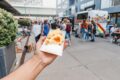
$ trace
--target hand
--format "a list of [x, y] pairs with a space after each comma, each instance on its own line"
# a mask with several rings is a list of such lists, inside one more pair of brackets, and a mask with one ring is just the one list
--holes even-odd
[[[51, 64], [57, 57], [57, 55], [52, 54], [40, 51], [40, 47], [41, 47], [45, 39], [45, 37], [41, 37], [41, 39], [37, 42], [36, 47], [36, 54], [38, 55], [45, 65], [45, 66]], [[66, 44], [65, 42], [64, 49], [66, 48]]]

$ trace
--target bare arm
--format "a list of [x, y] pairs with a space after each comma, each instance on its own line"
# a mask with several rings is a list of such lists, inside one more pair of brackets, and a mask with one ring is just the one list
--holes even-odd
[[42, 43], [41, 43], [43, 39], [41, 39], [37, 44], [37, 48], [36, 55], [35, 55], [27, 62], [15, 71], [13, 72], [9, 75], [2, 79], [0, 80], [35, 80], [35, 79], [44, 68], [55, 60], [57, 56], [55, 55], [50, 54], [39, 51], [39, 49]]

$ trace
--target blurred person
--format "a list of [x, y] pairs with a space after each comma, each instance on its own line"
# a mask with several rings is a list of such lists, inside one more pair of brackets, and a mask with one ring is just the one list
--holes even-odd
[[111, 31], [111, 29], [113, 26], [110, 21], [107, 22], [106, 31], [106, 35], [110, 35]]
[[111, 28], [111, 35], [115, 43], [116, 43], [119, 38], [120, 38], [120, 28], [117, 27], [117, 24], [113, 24], [115, 25]]
[[[40, 37], [42, 38], [37, 42], [36, 47], [35, 55], [33, 55], [33, 57], [17, 69], [13, 72], [11, 73], [7, 76], [1, 79], [2, 80], [35, 80], [38, 75], [49, 65], [59, 56], [52, 54], [40, 51], [40, 48], [43, 43], [43, 41], [46, 39], [44, 37]], [[65, 43], [64, 48], [65, 50], [66, 45]]]
[[42, 24], [43, 27], [43, 31], [42, 29], [43, 33], [42, 31], [43, 35], [43, 36], [47, 36], [49, 32], [50, 28], [50, 25], [47, 20], [45, 20], [43, 26]]
[[64, 28], [62, 21], [61, 20], [59, 24], [60, 30], [61, 30], [65, 29]]
[[57, 27], [57, 28], [61, 29], [61, 21], [59, 20], [58, 19], [56, 23]]
[[51, 23], [51, 29], [55, 30], [55, 29], [59, 28], [56, 26], [59, 26], [55, 23]]
[[26, 34], [26, 27], [24, 25], [22, 28], [22, 33], [24, 37], [28, 36]]
[[84, 40], [88, 40], [88, 34], [87, 36], [88, 32], [88, 25], [86, 21], [87, 20], [83, 20], [82, 24], [81, 25], [81, 29], [82, 39]]
[[39, 39], [41, 35], [42, 31], [42, 27], [40, 23], [38, 24], [37, 20], [36, 22], [35, 20], [33, 27], [33, 31], [35, 38], [36, 43]]
[[66, 31], [66, 24], [63, 20], [62, 22], [62, 26], [64, 31]]
[[114, 24], [110, 31], [112, 35], [112, 33], [113, 33], [118, 29], [117, 24]]
[[87, 33], [88, 37], [89, 40], [89, 38], [90, 36], [92, 41], [92, 28], [93, 26], [91, 22], [89, 22], [88, 25], [88, 35]]
[[76, 38], [80, 38], [80, 28], [78, 24], [78, 26], [76, 25], [74, 29], [75, 31], [75, 36]]
[[71, 45], [71, 31], [72, 29], [70, 21], [69, 20], [66, 26], [66, 35], [65, 36], [69, 46]]
[[91, 24], [92, 22], [92, 28], [91, 41], [94, 42], [95, 42], [96, 28], [96, 24], [92, 19]]

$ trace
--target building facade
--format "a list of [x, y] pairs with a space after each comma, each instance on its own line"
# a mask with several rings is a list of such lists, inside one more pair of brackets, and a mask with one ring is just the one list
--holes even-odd
[[120, 0], [101, 0], [101, 7], [100, 8], [104, 10], [107, 10], [109, 12], [111, 19], [112, 22], [116, 24], [120, 27]]
[[[21, 13], [22, 16], [32, 16], [39, 17], [37, 16], [44, 17], [52, 17], [56, 16], [56, 5], [55, 7], [51, 5], [47, 5], [49, 1], [50, 0], [8, 0], [11, 5], [17, 10]], [[51, 4], [55, 3], [57, 2], [51, 2]]]
[[119, 25], [117, 26], [120, 26], [120, 0], [65, 0], [68, 1], [68, 5], [67, 3], [68, 7], [63, 11], [66, 12], [67, 17], [68, 16], [76, 16], [74, 15], [78, 12], [90, 10], [104, 10], [108, 11], [109, 15], [110, 13], [110, 18], [113, 24], [115, 23]]
[[92, 10], [104, 10], [108, 11], [109, 15], [110, 13], [110, 18], [113, 24], [118, 24], [119, 27], [120, 25], [120, 0], [57, 0], [57, 14], [61, 16], [75, 16], [76, 13], [81, 11]]
[[68, 10], [69, 4], [68, 5], [69, 1], [70, 0], [57, 0], [56, 2], [56, 6], [57, 10], [56, 11], [58, 16], [61, 17], [66, 16], [68, 13], [67, 8]]

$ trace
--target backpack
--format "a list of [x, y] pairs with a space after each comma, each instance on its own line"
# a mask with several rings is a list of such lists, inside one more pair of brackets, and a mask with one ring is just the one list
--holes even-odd
[[66, 31], [69, 32], [71, 31], [71, 26], [69, 25], [66, 26]]

